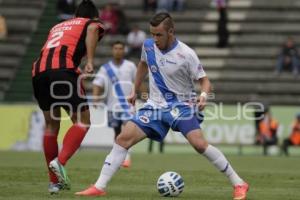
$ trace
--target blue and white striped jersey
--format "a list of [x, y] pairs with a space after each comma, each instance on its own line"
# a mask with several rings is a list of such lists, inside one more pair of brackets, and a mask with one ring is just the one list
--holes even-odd
[[195, 97], [194, 80], [198, 80], [206, 76], [206, 74], [200, 61], [194, 50], [189, 47], [181, 41], [176, 40], [168, 50], [162, 51], [156, 46], [153, 39], [147, 39], [144, 43], [141, 55], [141, 61], [147, 62], [149, 73], [149, 83], [150, 95], [147, 103], [157, 108], [164, 107], [177, 102], [187, 101]]

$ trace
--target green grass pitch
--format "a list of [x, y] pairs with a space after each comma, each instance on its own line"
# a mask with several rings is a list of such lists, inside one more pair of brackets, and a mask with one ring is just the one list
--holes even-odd
[[[77, 153], [68, 163], [67, 168], [72, 184], [72, 189], [69, 191], [64, 191], [57, 195], [50, 196], [47, 191], [47, 176], [42, 153], [22, 152], [0, 152], [0, 199], [18, 200], [31, 199], [29, 200], [46, 199], [90, 199], [133, 200], [168, 199], [170, 198], [160, 197], [156, 189], [156, 180], [163, 172], [173, 170], [181, 174], [185, 182], [185, 187], [183, 193], [176, 199], [197, 200], [227, 200], [231, 199], [232, 189], [227, 179], [203, 158], [195, 153], [177, 153], [151, 154], [137, 153], [133, 154], [133, 166], [129, 169], [121, 169], [109, 184], [107, 197], [98, 198], [83, 198], [74, 196], [74, 192], [84, 189], [95, 181], [99, 174], [100, 168], [107, 152], [88, 151], [84, 150]], [[276, 156], [267, 157], [250, 155], [241, 156], [231, 155], [228, 158], [237, 171], [248, 181], [251, 187], [249, 193], [248, 200], [300, 200], [300, 157], [294, 156], [289, 158]]]

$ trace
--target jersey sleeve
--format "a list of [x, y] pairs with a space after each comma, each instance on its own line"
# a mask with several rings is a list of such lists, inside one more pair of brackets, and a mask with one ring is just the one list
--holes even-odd
[[100, 41], [104, 35], [105, 33], [105, 29], [103, 24], [98, 20], [91, 20], [90, 24], [96, 24], [98, 28], [99, 32], [99, 39], [98, 40]]
[[146, 58], [147, 60], [146, 55], [146, 54], [144, 46], [144, 43], [142, 46], [141, 57], [141, 59], [140, 60], [144, 62], [146, 62]]
[[104, 87], [105, 85], [106, 80], [107, 82], [107, 78], [105, 70], [103, 67], [101, 67], [93, 81], [93, 85], [99, 86], [100, 87]]
[[188, 58], [188, 66], [191, 78], [195, 80], [198, 80], [206, 76], [206, 74], [203, 68], [203, 66], [200, 61], [198, 57], [194, 51], [191, 51]]

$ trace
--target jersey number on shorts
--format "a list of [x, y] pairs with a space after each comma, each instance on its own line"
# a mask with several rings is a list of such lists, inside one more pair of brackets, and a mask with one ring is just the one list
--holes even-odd
[[56, 32], [53, 34], [52, 34], [51, 38], [46, 47], [47, 49], [56, 47], [60, 45], [60, 41], [59, 41], [63, 36], [64, 32], [60, 31], [62, 32]]

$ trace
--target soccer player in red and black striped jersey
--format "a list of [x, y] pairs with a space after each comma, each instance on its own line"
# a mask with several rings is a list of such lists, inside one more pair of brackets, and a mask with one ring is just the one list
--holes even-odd
[[[81, 73], [78, 67], [82, 58], [86, 55], [87, 59], [87, 63], [85, 64], [83, 73], [92, 73], [94, 68], [93, 65], [94, 55], [97, 43], [103, 36], [105, 31], [102, 24], [98, 19], [98, 11], [92, 0], [83, 0], [78, 7], [75, 14], [75, 18], [63, 22], [56, 25], [50, 30], [47, 41], [45, 43], [37, 60], [33, 63], [32, 74], [32, 80], [35, 98], [37, 99], [39, 106], [43, 111], [46, 123], [46, 127], [43, 140], [44, 152], [49, 172], [50, 185], [48, 189], [50, 193], [57, 193], [60, 189], [70, 189], [70, 182], [68, 178], [64, 167], [66, 163], [79, 147], [89, 128], [90, 124], [90, 114], [85, 96], [84, 89], [80, 83], [79, 77]], [[63, 140], [62, 150], [58, 152], [57, 136], [60, 128], [60, 115], [61, 117], [60, 107], [64, 108], [70, 116], [73, 124], [67, 132]]]

